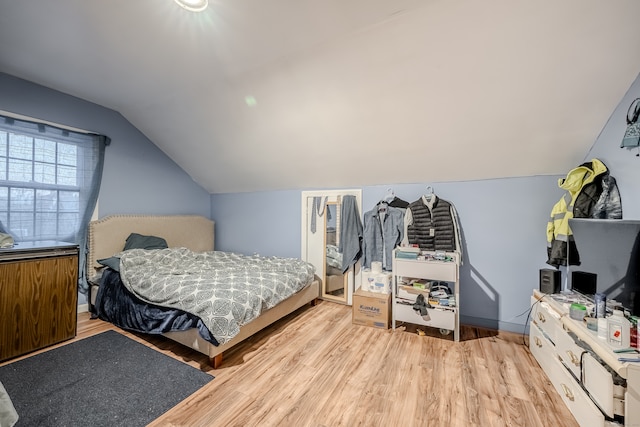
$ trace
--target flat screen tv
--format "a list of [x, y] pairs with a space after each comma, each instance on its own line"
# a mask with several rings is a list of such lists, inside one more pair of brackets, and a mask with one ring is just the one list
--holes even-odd
[[603, 293], [607, 295], [607, 300], [614, 300], [620, 303], [635, 316], [640, 316], [640, 220], [570, 219], [569, 224], [574, 237], [579, 260], [569, 258], [567, 268], [569, 289], [593, 298], [594, 291]]

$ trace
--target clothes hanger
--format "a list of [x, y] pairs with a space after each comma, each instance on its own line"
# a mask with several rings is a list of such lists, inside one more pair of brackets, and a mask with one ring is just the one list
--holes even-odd
[[395, 196], [395, 194], [392, 188], [387, 189], [387, 193], [383, 199], [380, 201], [384, 202], [389, 203], [394, 200]]
[[388, 206], [391, 201], [395, 198], [395, 194], [391, 188], [387, 189], [387, 193], [384, 198], [380, 200], [376, 206], [377, 206], [377, 212], [382, 213], [386, 212]]
[[389, 188], [386, 195], [376, 204], [376, 208], [377, 207], [379, 212], [383, 211], [381, 210], [386, 210], [386, 208], [393, 199], [394, 199], [395, 195], [392, 189], [390, 188]]
[[426, 191], [424, 195], [427, 201], [430, 202], [434, 194], [434, 191], [432, 186], [427, 186]]

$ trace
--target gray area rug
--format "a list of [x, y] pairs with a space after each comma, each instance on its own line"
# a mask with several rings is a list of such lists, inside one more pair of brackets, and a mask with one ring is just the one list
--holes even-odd
[[20, 417], [16, 426], [145, 426], [215, 378], [195, 368], [165, 355], [114, 331], [107, 331], [13, 363], [0, 367], [0, 381], [6, 389]]

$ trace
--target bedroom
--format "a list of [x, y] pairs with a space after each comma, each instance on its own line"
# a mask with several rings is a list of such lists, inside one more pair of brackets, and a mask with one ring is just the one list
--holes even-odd
[[[172, 149], [155, 146], [153, 123], [169, 121], [157, 105], [173, 100], [161, 99], [152, 105], [137, 99], [138, 109], [124, 111], [125, 105], [93, 102], [73, 87], [48, 80], [46, 69], [39, 66], [40, 75], [26, 65], [7, 61], [8, 46], [0, 46], [0, 110], [103, 133], [114, 140], [107, 153], [98, 208], [98, 217], [121, 213], [198, 214], [216, 220], [216, 248], [223, 250], [296, 257], [300, 255], [300, 191], [321, 188], [363, 188], [363, 209], [371, 208], [391, 187], [399, 197], [413, 201], [431, 184], [443, 198], [453, 201], [460, 214], [469, 262], [462, 267], [461, 323], [521, 333], [524, 329], [531, 290], [538, 287], [538, 270], [545, 267], [546, 247], [544, 230], [551, 207], [561, 195], [556, 180], [585, 159], [600, 158], [609, 166], [621, 189], [625, 218], [640, 218], [640, 207], [633, 194], [639, 174], [635, 155], [617, 147], [625, 126], [622, 119], [633, 97], [640, 96], [640, 58], [630, 55], [639, 31], [631, 16], [638, 16], [635, 2], [617, 2], [606, 7], [588, 3], [595, 11], [586, 14], [584, 23], [570, 22], [576, 1], [557, 10], [547, 3], [536, 17], [555, 16], [567, 20], [568, 34], [553, 26], [552, 36], [576, 49], [554, 50], [548, 56], [543, 53], [550, 48], [548, 38], [522, 52], [505, 51], [515, 56], [512, 62], [540, 62], [540, 68], [530, 70], [523, 76], [510, 78], [505, 92], [491, 76], [505, 77], [478, 57], [475, 74], [467, 69], [452, 76], [463, 80], [449, 96], [429, 86], [435, 101], [453, 111], [469, 97], [474, 110], [462, 109], [460, 116], [431, 113], [445, 121], [451, 131], [424, 135], [406, 130], [411, 121], [420, 122], [420, 114], [386, 116], [390, 110], [375, 111], [376, 97], [391, 96], [385, 105], [402, 106], [402, 100], [393, 96], [393, 88], [404, 97], [424, 94], [426, 89], [389, 85], [367, 97], [362, 120], [347, 129], [350, 133], [366, 127], [354, 140], [367, 140], [367, 145], [354, 148], [347, 166], [336, 159], [320, 161], [320, 165], [335, 164], [329, 177], [322, 165], [295, 172], [315, 179], [303, 185], [295, 176], [264, 190], [278, 175], [259, 163], [248, 168], [236, 163], [238, 175], [227, 175], [213, 183], [222, 190], [209, 190], [164, 153], [183, 150], [181, 144]], [[425, 168], [417, 178], [389, 168], [383, 176], [363, 182], [355, 173], [339, 173], [354, 166], [365, 169], [378, 168], [378, 162], [360, 158], [374, 140], [381, 151], [389, 147], [389, 129], [368, 129], [376, 121], [398, 129], [398, 139], [416, 139], [454, 172], [430, 172]], [[245, 106], [240, 119], [257, 125], [259, 133], [271, 130], [249, 115], [272, 107], [264, 100], [278, 90], [290, 69], [282, 66], [266, 89], [266, 96], [256, 96], [256, 108]], [[279, 136], [293, 135], [309, 147], [340, 135], [327, 129], [332, 123], [338, 129], [346, 124], [325, 118], [310, 135], [286, 127], [276, 131]], [[338, 62], [340, 55], [310, 59], [302, 54], [296, 58], [303, 82], [324, 77], [305, 68], [326, 58]], [[286, 93], [273, 108], [292, 112], [288, 103], [317, 93]], [[7, 32], [17, 20], [2, 12], [13, 7], [6, 1], [0, 2], [2, 26]], [[551, 165], [550, 153], [566, 138], [568, 149]], [[491, 171], [476, 168], [474, 159], [497, 159]], [[217, 152], [224, 154], [235, 141], [221, 144], [201, 158], [213, 158]], [[453, 64], [459, 64], [460, 44], [451, 46]], [[494, 2], [487, 10], [506, 10], [505, 2]], [[197, 115], [184, 118], [187, 127], [203, 119]], [[522, 117], [533, 118], [525, 122], [526, 135], [518, 134]], [[470, 25], [477, 19], [466, 14], [460, 25]], [[234, 184], [249, 180], [246, 190], [234, 190]], [[479, 23], [467, 31], [480, 35], [484, 27]], [[254, 83], [253, 75], [244, 75], [240, 83]], [[133, 89], [124, 85], [113, 85], [113, 92]], [[186, 111], [191, 104], [180, 99], [178, 108]], [[340, 101], [327, 94], [329, 107]], [[467, 122], [481, 133], [470, 135]], [[235, 134], [250, 142], [255, 135]], [[18, 41], [2, 32], [2, 40]], [[525, 23], [532, 26], [540, 24], [532, 18]], [[162, 92], [165, 87], [151, 85], [153, 90]], [[311, 124], [296, 114], [293, 119]], [[294, 142], [280, 150], [293, 150]], [[542, 114], [552, 104], [552, 114]], [[120, 76], [105, 81], [120, 82]], [[301, 107], [298, 115], [310, 111]], [[194, 97], [193, 87], [185, 90]], [[425, 142], [440, 138], [442, 143]], [[494, 18], [482, 15], [487, 23]], [[571, 61], [564, 58], [572, 50]], [[462, 175], [463, 170], [477, 175]], [[537, 77], [544, 70], [544, 80]]]

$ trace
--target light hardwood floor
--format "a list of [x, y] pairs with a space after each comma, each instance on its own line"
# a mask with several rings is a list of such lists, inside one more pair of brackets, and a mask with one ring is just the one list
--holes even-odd
[[131, 334], [99, 320], [91, 320], [86, 312], [79, 315], [77, 340], [110, 329], [115, 329], [147, 345], [215, 376], [214, 380], [155, 421], [152, 426], [393, 426], [479, 426], [574, 427], [578, 425], [524, 344], [524, 336], [462, 326], [460, 343], [454, 343], [451, 336], [442, 337], [437, 331], [428, 331], [426, 336], [419, 336], [411, 325], [391, 331], [351, 324], [351, 307], [324, 301], [314, 307], [306, 306], [259, 333], [226, 354], [222, 367], [214, 371], [209, 365], [207, 357], [162, 337]]

